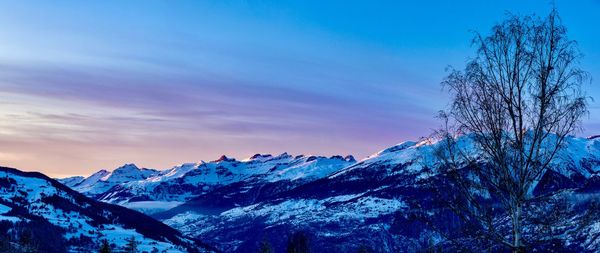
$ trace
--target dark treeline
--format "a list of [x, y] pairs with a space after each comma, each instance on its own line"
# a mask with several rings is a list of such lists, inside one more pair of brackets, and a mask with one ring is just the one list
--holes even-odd
[[[283, 252], [290, 253], [304, 253], [319, 252], [319, 250], [313, 250], [309, 234], [307, 232], [299, 231], [291, 234], [288, 239], [285, 247]], [[265, 238], [259, 243], [255, 253], [268, 253], [279, 252], [273, 248], [269, 240]], [[354, 252], [361, 253], [370, 253], [374, 252], [371, 248], [361, 243]]]
[[[67, 240], [62, 237], [62, 233], [57, 233], [57, 227], [44, 225], [43, 223], [29, 222], [19, 222], [13, 223], [9, 221], [0, 221], [0, 253], [44, 253], [48, 252], [53, 253], [61, 253], [70, 251], [79, 252], [119, 253], [159, 253], [160, 251], [155, 248], [149, 252], [138, 250], [138, 243], [133, 236], [127, 239], [125, 245], [119, 246], [108, 242], [108, 240], [104, 239], [97, 243], [93, 241], [90, 237], [81, 236], [80, 238]], [[33, 226], [36, 226], [34, 230]]]

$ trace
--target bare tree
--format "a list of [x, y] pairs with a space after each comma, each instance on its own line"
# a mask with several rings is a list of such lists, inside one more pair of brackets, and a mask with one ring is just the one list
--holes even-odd
[[[452, 96], [451, 109], [440, 114], [445, 127], [437, 133], [444, 136], [438, 152], [444, 171], [455, 179], [454, 184], [461, 198], [453, 200], [452, 207], [461, 217], [477, 225], [478, 232], [487, 238], [501, 244], [515, 252], [523, 252], [529, 243], [523, 237], [523, 224], [528, 219], [527, 210], [533, 199], [532, 191], [536, 183], [547, 170], [559, 151], [564, 147], [566, 137], [578, 130], [582, 116], [587, 113], [587, 98], [581, 88], [588, 79], [587, 73], [581, 70], [578, 60], [582, 57], [575, 42], [567, 37], [567, 31], [555, 9], [546, 17], [527, 16], [523, 17], [509, 15], [508, 19], [494, 26], [489, 36], [476, 35], [473, 42], [477, 48], [476, 57], [469, 62], [464, 71], [452, 70], [442, 83]], [[471, 139], [476, 146], [467, 148], [460, 144], [458, 137]]]

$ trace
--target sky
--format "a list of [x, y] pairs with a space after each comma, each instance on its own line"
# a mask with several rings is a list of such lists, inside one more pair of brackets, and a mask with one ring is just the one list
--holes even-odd
[[[30, 171], [40, 171], [54, 177], [89, 174], [100, 169], [113, 169], [125, 163], [134, 163], [141, 167], [164, 169], [182, 163], [214, 160], [223, 154], [242, 159], [257, 153], [326, 155], [351, 154], [360, 159], [399, 142], [427, 137], [440, 123], [435, 118], [436, 112], [447, 107], [449, 98], [440, 85], [448, 66], [462, 68], [474, 52], [470, 42], [474, 31], [485, 33], [508, 13], [546, 15], [551, 7], [550, 1], [267, 1], [65, 1], [0, 1], [0, 164]], [[576, 39], [585, 57], [580, 65], [595, 78], [600, 78], [600, 0], [563, 1], [557, 0], [556, 5], [572, 39]], [[581, 136], [600, 134], [600, 106], [592, 101]], [[600, 89], [593, 80], [586, 88], [588, 95], [600, 99]]]

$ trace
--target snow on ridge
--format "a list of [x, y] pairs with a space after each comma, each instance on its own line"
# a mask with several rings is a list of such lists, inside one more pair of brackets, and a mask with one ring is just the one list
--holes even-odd
[[272, 173], [267, 176], [267, 180], [273, 182], [281, 180], [290, 180], [292, 181], [302, 179], [312, 179], [321, 178], [326, 176], [352, 164], [355, 163], [355, 160], [346, 159], [340, 156], [335, 158], [335, 156], [330, 158], [313, 158], [315, 157], [302, 158], [301, 162], [298, 162], [290, 166], [283, 168]]
[[[281, 180], [312, 180], [325, 177], [334, 172], [357, 162], [352, 155], [344, 157], [339, 155], [329, 157], [321, 156], [306, 156], [302, 155], [294, 156], [286, 153], [275, 156], [268, 154], [258, 154], [240, 161], [223, 155], [218, 159], [210, 162], [186, 163], [163, 170], [140, 169], [135, 164], [126, 164], [110, 172], [102, 170], [83, 180], [79, 183], [70, 187], [89, 196], [96, 197], [100, 200], [123, 205], [136, 196], [143, 196], [134, 201], [185, 201], [212, 187], [229, 184], [246, 180], [256, 180], [266, 182], [275, 182]], [[161, 187], [156, 192], [157, 187]]]
[[104, 181], [122, 182], [127, 181], [138, 179], [144, 179], [157, 173], [159, 171], [148, 169], [138, 167], [134, 164], [126, 164], [116, 169], [110, 173], [104, 176], [101, 180]]
[[69, 177], [60, 179], [56, 179], [56, 180], [65, 185], [69, 187], [72, 187], [76, 185], [81, 183], [84, 179], [85, 181], [85, 177], [81, 176], [72, 176], [74, 177]]
[[[412, 163], [407, 169], [419, 170], [425, 166], [432, 167], [436, 166], [437, 160], [434, 154], [435, 150], [439, 144], [440, 139], [424, 138], [417, 142], [413, 141], [406, 141], [380, 151], [362, 160], [358, 163], [338, 171], [329, 177], [333, 178], [357, 169], [367, 167], [372, 164], [376, 163], [387, 164], [399, 164]], [[575, 171], [587, 177], [596, 172], [600, 172], [600, 164], [588, 164], [587, 161], [600, 161], [600, 138], [596, 136], [586, 138], [582, 137], [568, 137], [565, 142], [565, 146], [555, 158], [552, 164], [555, 169], [564, 175], [569, 175]], [[476, 144], [468, 135], [458, 137], [456, 142], [460, 149], [468, 151], [469, 156], [478, 157], [480, 154], [475, 146]], [[592, 166], [589, 172], [585, 166]]]
[[[163, 181], [167, 179], [184, 177], [189, 172], [198, 169], [204, 169], [208, 167], [219, 166], [228, 167], [232, 164], [245, 164], [248, 169], [254, 169], [268, 163], [270, 165], [278, 163], [292, 163], [304, 159], [310, 161], [316, 159], [336, 159], [345, 160], [349, 162], [355, 161], [354, 157], [350, 155], [344, 157], [339, 155], [330, 157], [320, 156], [311, 156], [299, 155], [294, 157], [286, 152], [276, 156], [269, 154], [257, 154], [251, 157], [242, 160], [238, 160], [223, 155], [218, 159], [207, 163], [203, 161], [199, 163], [185, 163], [162, 170], [139, 168], [134, 164], [126, 164], [117, 168], [111, 172], [106, 170], [101, 170], [85, 178], [80, 182], [73, 186], [80, 186], [78, 188], [83, 188], [88, 185], [96, 183], [100, 181], [122, 181], [126, 179], [131, 182], [136, 177], [141, 177], [140, 180]], [[67, 182], [80, 177], [72, 177], [70, 178], [57, 179], [62, 182]], [[237, 172], [248, 174], [256, 174], [256, 173], [240, 171], [238, 168]], [[250, 164], [260, 164], [251, 166]], [[264, 172], [262, 169], [258, 171]], [[124, 177], [132, 177], [130, 178], [123, 178]]]

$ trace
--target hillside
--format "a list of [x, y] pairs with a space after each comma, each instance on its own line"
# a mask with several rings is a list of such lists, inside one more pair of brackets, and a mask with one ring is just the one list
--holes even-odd
[[12, 168], [0, 167], [0, 232], [3, 242], [10, 242], [9, 251], [18, 251], [36, 250], [40, 252], [83, 252], [98, 251], [101, 241], [106, 240], [115, 250], [122, 249], [132, 237], [136, 241], [138, 250], [149, 252], [211, 252], [212, 250], [196, 239], [188, 238], [172, 228], [141, 213], [118, 206], [93, 200], [40, 173], [24, 172]]

